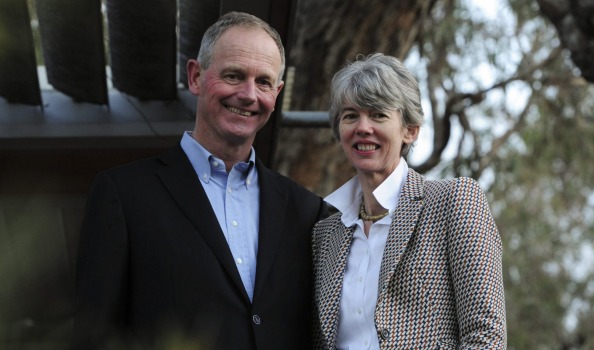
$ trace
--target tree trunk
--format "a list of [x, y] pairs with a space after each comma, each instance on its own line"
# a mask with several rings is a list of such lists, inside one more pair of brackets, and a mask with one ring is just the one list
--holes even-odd
[[[335, 0], [302, 0], [297, 14], [295, 29], [295, 39], [289, 59], [290, 64], [295, 67], [292, 100], [290, 110], [328, 110], [329, 85], [333, 74], [347, 62], [354, 60], [357, 55], [381, 52], [403, 59], [415, 42], [425, 18], [436, 0], [413, 1], [369, 0], [343, 1]], [[320, 195], [328, 194], [353, 176], [354, 172], [336, 141], [332, 137], [330, 129], [310, 128], [281, 128], [274, 165], [277, 169]]]
[[564, 47], [570, 50], [573, 61], [580, 70], [583, 78], [594, 83], [594, 41], [594, 0], [584, 0], [580, 1], [564, 0], [538, 0], [541, 11], [555, 26], [558, 32]]

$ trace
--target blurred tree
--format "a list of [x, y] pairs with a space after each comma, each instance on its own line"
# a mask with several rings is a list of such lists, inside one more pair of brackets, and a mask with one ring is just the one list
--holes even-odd
[[[407, 66], [416, 73], [421, 85], [427, 124], [421, 131], [421, 137], [409, 163], [428, 177], [469, 176], [479, 180], [487, 192], [503, 239], [509, 349], [592, 349], [594, 341], [594, 276], [592, 272], [594, 229], [594, 168], [590, 159], [594, 151], [594, 86], [586, 82], [572, 61], [575, 55], [564, 49], [565, 39], [560, 40], [555, 27], [543, 16], [537, 0], [501, 0], [492, 13], [481, 10], [477, 1], [454, 0], [394, 1], [385, 0], [329, 1], [301, 0], [297, 21], [295, 48], [290, 58], [295, 68], [291, 110], [327, 110], [329, 82], [333, 73], [359, 53], [384, 52], [404, 59]], [[328, 194], [354, 174], [328, 129], [281, 129], [276, 160], [280, 170], [322, 195]]]

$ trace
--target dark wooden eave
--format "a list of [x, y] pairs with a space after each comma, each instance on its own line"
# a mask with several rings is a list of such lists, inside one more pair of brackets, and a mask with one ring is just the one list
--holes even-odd
[[[51, 0], [35, 1], [34, 9], [29, 9], [26, 0], [3, 0], [0, 5], [0, 31], [11, 40], [1, 41], [0, 58], [0, 150], [40, 149], [45, 148], [76, 149], [111, 147], [165, 147], [178, 141], [183, 131], [193, 128], [196, 100], [187, 91], [185, 64], [189, 58], [196, 57], [203, 33], [221, 14], [233, 10], [251, 13], [267, 21], [280, 32], [289, 58], [293, 20], [297, 9], [297, 0], [258, 0], [254, 1], [232, 0], [132, 0], [128, 1], [104, 0], [105, 16], [101, 0]], [[278, 97], [276, 110], [268, 124], [259, 132], [255, 145], [259, 157], [267, 164], [271, 163], [282, 116], [282, 96]], [[41, 42], [40, 49], [46, 71], [39, 70], [35, 58], [34, 32], [31, 25], [31, 18], [37, 18]], [[41, 87], [42, 73], [47, 72], [48, 89]]]

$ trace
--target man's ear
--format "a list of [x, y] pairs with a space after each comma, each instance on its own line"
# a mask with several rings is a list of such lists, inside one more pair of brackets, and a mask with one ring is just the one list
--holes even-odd
[[277, 95], [280, 94], [281, 91], [284, 85], [284, 81], [281, 80], [277, 87]]
[[201, 72], [201, 67], [198, 61], [194, 59], [190, 59], [187, 63], [187, 70], [188, 88], [192, 94], [197, 96], [200, 94], [199, 81], [200, 76]]

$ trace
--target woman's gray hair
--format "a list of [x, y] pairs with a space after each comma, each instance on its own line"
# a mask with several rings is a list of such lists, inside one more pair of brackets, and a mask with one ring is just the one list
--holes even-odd
[[[335, 74], [332, 80], [331, 87], [329, 114], [330, 123], [335, 139], [340, 140], [339, 129], [340, 115], [345, 103], [351, 104], [355, 107], [369, 111], [400, 111], [402, 127], [421, 126], [424, 120], [419, 88], [415, 77], [397, 58], [379, 53], [375, 53], [367, 56], [359, 55], [354, 62], [350, 63]], [[406, 157], [413, 144], [403, 144], [401, 156]]]
[[250, 14], [239, 12], [230, 12], [223, 15], [212, 25], [206, 31], [202, 39], [197, 59], [203, 69], [208, 69], [212, 61], [212, 57], [214, 52], [214, 46], [222, 34], [228, 29], [232, 27], [253, 28], [258, 28], [264, 30], [275, 42], [279, 50], [281, 58], [281, 68], [279, 76], [277, 79], [277, 85], [281, 81], [284, 74], [285, 66], [285, 52], [281, 38], [277, 31], [264, 21]]

